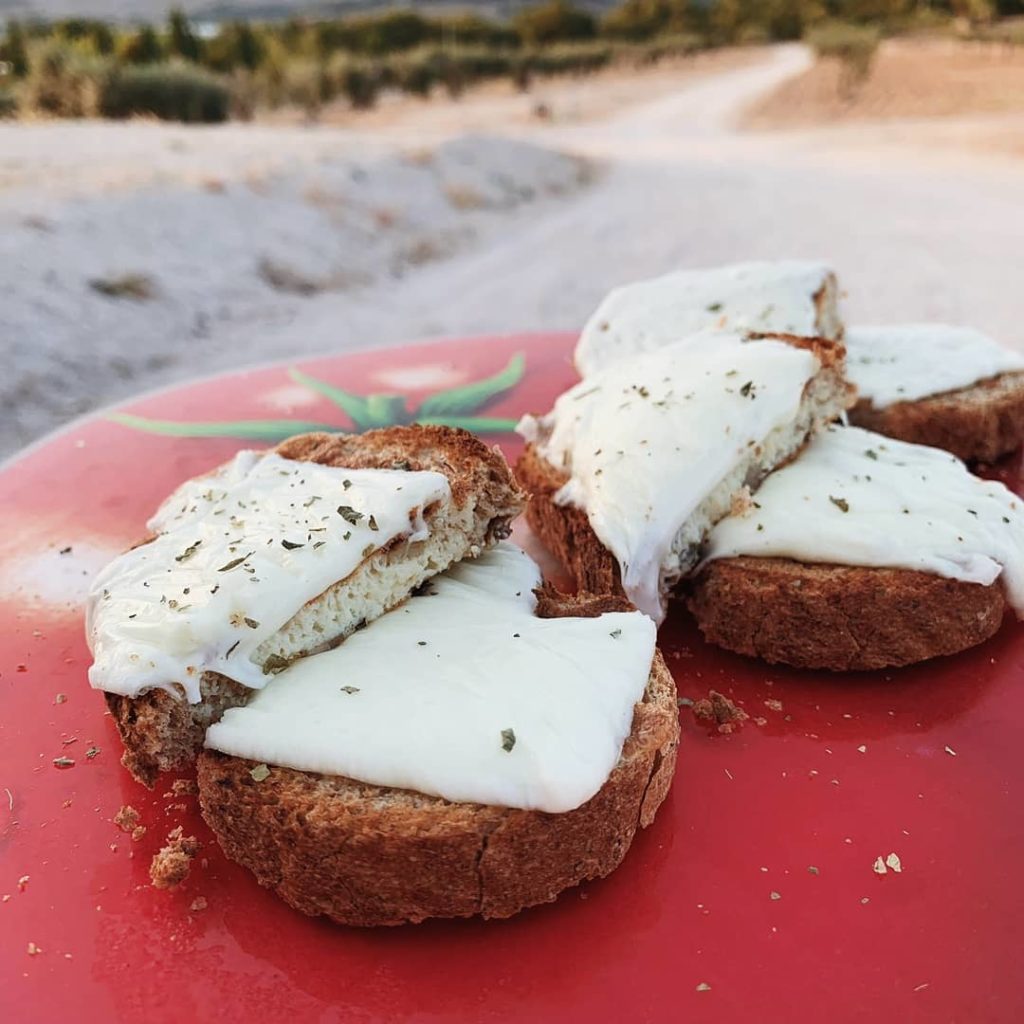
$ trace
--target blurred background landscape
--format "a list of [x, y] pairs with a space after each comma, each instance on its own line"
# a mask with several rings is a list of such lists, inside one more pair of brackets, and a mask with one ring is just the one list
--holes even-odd
[[[938, 319], [981, 326], [1008, 344], [1024, 347], [1019, 286], [1024, 218], [1024, 0], [623, 0], [619, 3], [365, 4], [196, 0], [168, 10], [162, 0], [0, 0], [0, 355], [0, 457], [75, 416], [153, 386], [259, 362], [444, 336], [577, 328], [610, 286], [676, 268], [755, 258], [808, 257], [832, 261], [846, 287], [848, 316], [862, 321]], [[278, 395], [268, 416], [290, 412], [298, 393]]]

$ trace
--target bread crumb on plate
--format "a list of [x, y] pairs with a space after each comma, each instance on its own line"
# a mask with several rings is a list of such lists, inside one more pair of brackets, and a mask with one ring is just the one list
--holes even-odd
[[124, 832], [131, 833], [141, 825], [141, 816], [137, 810], [130, 805], [123, 805], [119, 810], [113, 819], [113, 823], [119, 827]]
[[191, 862], [200, 849], [200, 842], [193, 836], [183, 836], [183, 828], [179, 825], [167, 835], [167, 844], [154, 855], [150, 867], [150, 875], [153, 886], [159, 889], [168, 889], [177, 886], [187, 878], [190, 871]]
[[692, 705], [692, 711], [696, 718], [712, 721], [716, 724], [719, 732], [724, 733], [731, 733], [737, 724], [748, 719], [749, 715], [729, 698], [715, 690], [709, 690], [708, 696], [695, 701]]

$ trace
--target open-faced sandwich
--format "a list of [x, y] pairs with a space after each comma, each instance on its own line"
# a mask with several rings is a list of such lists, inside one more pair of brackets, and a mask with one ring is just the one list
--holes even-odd
[[965, 460], [991, 462], [1019, 448], [1024, 440], [1024, 356], [1005, 348], [978, 330], [935, 324], [849, 328], [846, 334], [848, 376], [858, 390], [858, 402], [849, 415], [855, 424], [898, 439], [943, 448]]
[[985, 641], [1001, 627], [1006, 604], [1024, 617], [1024, 505], [1005, 485], [973, 476], [959, 459], [939, 449], [897, 441], [857, 428], [836, 426], [818, 435], [795, 461], [768, 476], [750, 504], [720, 522], [711, 533], [703, 565], [689, 587], [689, 604], [706, 639], [730, 650], [800, 667], [839, 670], [885, 668], [955, 653]]
[[676, 271], [657, 278], [632, 283], [612, 290], [584, 326], [574, 356], [577, 371], [585, 378], [620, 360], [630, 359], [704, 330], [717, 329], [746, 334], [780, 334], [836, 340], [842, 337], [843, 326], [838, 307], [838, 288], [833, 271], [824, 264], [806, 261], [745, 262], [714, 268]]
[[149, 523], [151, 537], [113, 561], [94, 581], [87, 610], [87, 632], [94, 660], [88, 676], [93, 686], [104, 691], [125, 745], [124, 763], [136, 778], [151, 786], [158, 772], [189, 766], [201, 747], [206, 728], [229, 707], [240, 704], [295, 659], [330, 647], [405, 599], [419, 585], [458, 560], [478, 554], [508, 534], [510, 522], [521, 510], [522, 498], [503, 456], [466, 432], [443, 427], [397, 427], [356, 436], [315, 434], [296, 437], [265, 453], [244, 451], [213, 473], [188, 482], [166, 500]]
[[209, 729], [198, 775], [203, 812], [225, 851], [298, 910], [353, 925], [388, 925], [434, 917], [507, 917], [586, 879], [603, 876], [619, 865], [639, 827], [649, 824], [668, 789], [674, 768], [679, 726], [674, 683], [656, 649], [654, 623], [622, 601], [533, 594], [542, 581], [532, 560], [507, 543], [432, 580], [419, 594], [329, 652], [299, 661]]
[[525, 417], [519, 428], [529, 443], [517, 466], [517, 476], [532, 496], [526, 515], [533, 529], [574, 575], [581, 590], [623, 595], [660, 623], [668, 594], [698, 563], [710, 529], [728, 513], [749, 503], [751, 491], [769, 471], [791, 458], [817, 429], [839, 416], [853, 399], [843, 375], [844, 350], [841, 342], [780, 336], [753, 338], [738, 332], [709, 330], [589, 376], [558, 398], [552, 412], [539, 418]]
[[536, 564], [504, 539], [523, 499], [502, 456], [460, 430], [412, 426], [356, 436], [308, 435], [265, 453], [244, 452], [222, 468], [175, 491], [150, 523], [153, 538], [112, 562], [93, 587], [87, 626], [95, 658], [89, 680], [105, 692], [125, 743], [125, 764], [141, 782], [199, 758], [198, 780], [203, 813], [228, 854], [303, 912], [354, 925], [394, 924], [434, 917], [505, 917], [618, 866], [638, 829], [651, 822], [671, 783], [679, 734], [675, 686], [655, 645], [656, 625], [620, 597], [560, 596], [544, 589]]

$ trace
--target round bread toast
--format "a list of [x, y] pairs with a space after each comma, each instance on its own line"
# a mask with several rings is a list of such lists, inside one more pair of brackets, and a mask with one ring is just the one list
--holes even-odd
[[1018, 449], [1024, 441], [1024, 371], [1003, 374], [961, 389], [913, 401], [897, 403], [876, 409], [869, 400], [860, 400], [848, 414], [854, 425], [904, 441], [942, 448], [967, 461], [992, 462]]
[[787, 559], [743, 556], [713, 561], [706, 565], [688, 587], [687, 602], [705, 639], [727, 650], [801, 668], [839, 671], [880, 669], [911, 664], [939, 656], [954, 654], [988, 640], [1001, 626], [1005, 608], [1004, 594], [998, 583], [987, 586], [905, 569], [860, 567], [805, 563]]
[[[321, 433], [300, 435], [283, 441], [273, 451], [285, 458], [350, 469], [386, 469], [431, 470], [445, 474], [450, 484], [453, 508], [467, 510], [471, 525], [459, 542], [468, 553], [508, 536], [510, 521], [519, 513], [522, 498], [504, 456], [465, 430], [440, 426], [398, 426], [355, 435]], [[151, 788], [160, 772], [190, 767], [200, 750], [207, 727], [219, 719], [226, 709], [246, 702], [250, 689], [216, 673], [206, 672], [200, 681], [201, 703], [189, 705], [179, 684], [174, 694], [163, 689], [153, 689], [134, 697], [110, 693], [104, 694], [125, 748], [122, 762], [136, 780]], [[394, 544], [380, 550], [374, 557], [383, 567], [403, 556]], [[448, 564], [432, 567], [432, 572], [442, 571]]]
[[[561, 814], [452, 802], [411, 791], [371, 785], [344, 778], [275, 767], [258, 783], [253, 777], [254, 762], [208, 750], [198, 758], [198, 780], [203, 815], [228, 856], [252, 871], [261, 885], [270, 888], [296, 910], [355, 926], [395, 925], [438, 917], [506, 918], [527, 907], [555, 900], [560, 892], [583, 881], [607, 875], [621, 863], [638, 828], [649, 826], [668, 790], [674, 771], [679, 734], [675, 684], [660, 654], [656, 650], [643, 700], [635, 706], [632, 727], [618, 762], [602, 788], [582, 806]], [[539, 615], [591, 615], [628, 608], [624, 601], [606, 598], [567, 599], [541, 595]]]
[[[802, 563], [789, 559], [744, 557], [711, 561], [686, 588], [687, 603], [706, 639], [717, 646], [774, 663], [832, 671], [867, 670], [900, 666], [962, 651], [987, 640], [1000, 628], [1006, 603], [1000, 585], [984, 586], [911, 570]], [[532, 530], [574, 576], [577, 585], [598, 592], [623, 595], [617, 562], [600, 543], [582, 510], [556, 505], [552, 497], [566, 479], [529, 445], [515, 466], [518, 480], [532, 496], [525, 514]]]

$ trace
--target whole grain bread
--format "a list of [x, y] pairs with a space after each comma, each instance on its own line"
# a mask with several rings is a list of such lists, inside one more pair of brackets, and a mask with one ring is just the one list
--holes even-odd
[[[439, 426], [405, 426], [372, 431], [361, 435], [315, 433], [297, 436], [282, 442], [275, 450], [281, 457], [350, 469], [387, 469], [430, 470], [444, 474], [450, 483], [451, 503], [423, 510], [431, 536], [412, 545], [394, 543], [372, 554], [345, 580], [339, 581], [308, 604], [260, 649], [281, 663], [336, 644], [365, 623], [406, 598], [415, 587], [460, 559], [473, 556], [509, 534], [510, 522], [521, 510], [523, 497], [502, 454], [463, 430]], [[201, 748], [206, 729], [229, 708], [246, 702], [248, 688], [216, 673], [205, 673], [201, 680], [201, 703], [189, 704], [180, 685], [173, 692], [156, 688], [134, 698], [109, 693], [105, 696], [125, 747], [123, 763], [137, 780], [150, 787], [160, 772], [189, 767]], [[358, 594], [363, 603], [359, 615], [351, 615], [350, 595]], [[304, 642], [304, 636], [315, 636], [318, 648]], [[318, 619], [315, 634], [306, 627], [313, 618]]]
[[849, 413], [852, 424], [901, 440], [942, 448], [969, 462], [975, 461], [992, 462], [1018, 449], [1024, 441], [1024, 371], [1003, 374], [951, 392], [877, 408], [868, 400], [860, 400]]
[[553, 466], [539, 452], [533, 444], [528, 444], [515, 465], [516, 478], [530, 496], [525, 512], [525, 517], [533, 532], [558, 559], [573, 578], [578, 591], [625, 597], [616, 558], [603, 545], [594, 532], [586, 513], [577, 507], [557, 505], [553, 498], [568, 478], [567, 474]]
[[[747, 445], [727, 474], [711, 489], [680, 525], [671, 545], [671, 566], [663, 566], [662, 587], [671, 587], [698, 563], [707, 532], [759, 483], [767, 473], [794, 458], [812, 434], [844, 413], [854, 399], [854, 391], [845, 378], [845, 347], [839, 341], [782, 334], [752, 334], [748, 343], [756, 346], [761, 340], [779, 342], [814, 353], [819, 369], [805, 385], [798, 408], [790, 421], [775, 426], [759, 443]], [[527, 518], [533, 529], [573, 574], [578, 588], [595, 592], [623, 593], [617, 562], [597, 538], [584, 511], [556, 504], [554, 495], [570, 479], [568, 469], [550, 463], [543, 452], [552, 430], [550, 417], [528, 418], [529, 426], [523, 433], [530, 439], [516, 466], [517, 479], [533, 497], [527, 508]]]
[[711, 561], [687, 586], [687, 602], [705, 639], [730, 651], [796, 667], [837, 671], [870, 670], [906, 665], [962, 651], [988, 639], [1000, 628], [1006, 606], [999, 582], [986, 586], [911, 570], [803, 563], [789, 559], [744, 556]]
[[[260, 884], [271, 889], [294, 908], [312, 916], [323, 915], [348, 926], [394, 925], [437, 917], [506, 918], [527, 907], [554, 900], [564, 889], [609, 873], [621, 863], [638, 828], [649, 826], [668, 790], [674, 771], [679, 734], [675, 682], [656, 650], [644, 696], [635, 706], [631, 730], [618, 763], [599, 792], [579, 808], [561, 814], [447, 801], [420, 793], [371, 785], [344, 778], [274, 767], [253, 777], [254, 762], [208, 750], [199, 756], [198, 777], [203, 815], [229, 857], [253, 871]], [[544, 615], [594, 615], [628, 608], [628, 603], [605, 596], [570, 598], [542, 592], [537, 613]]]
[[[987, 640], [1000, 628], [1006, 604], [1000, 585], [983, 586], [911, 570], [827, 565], [745, 556], [709, 562], [685, 588], [687, 603], [706, 639], [720, 647], [775, 663], [836, 671], [877, 669], [909, 664], [962, 651]], [[532, 530], [570, 572], [579, 587], [613, 595], [623, 595], [617, 562], [596, 537], [583, 511], [554, 504], [553, 496], [566, 479], [529, 446], [515, 466], [517, 475], [532, 497], [525, 514]]]

